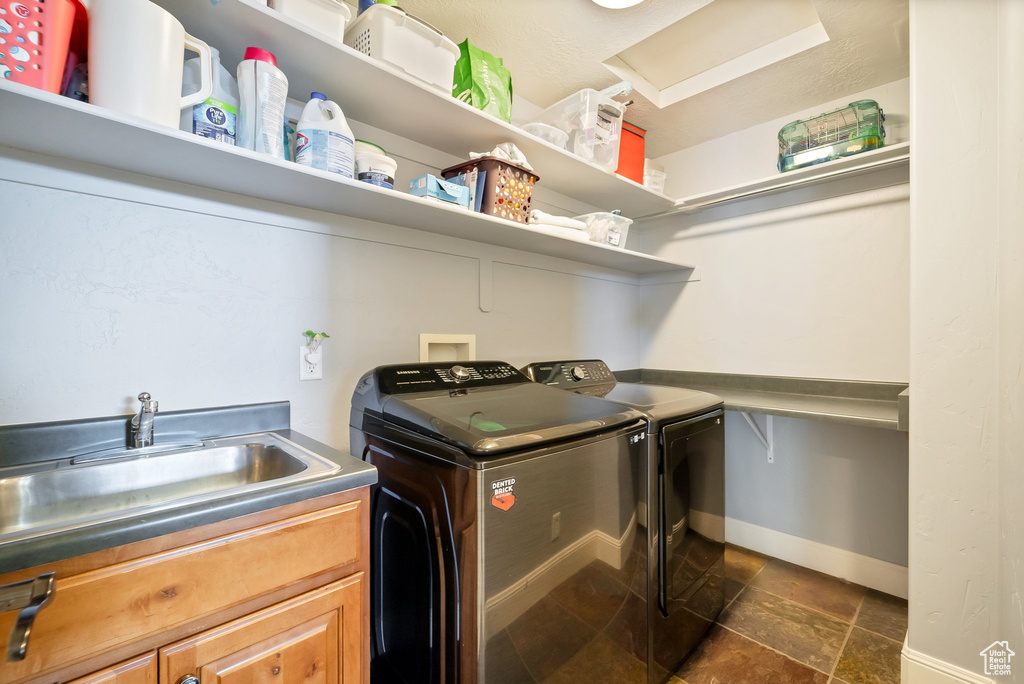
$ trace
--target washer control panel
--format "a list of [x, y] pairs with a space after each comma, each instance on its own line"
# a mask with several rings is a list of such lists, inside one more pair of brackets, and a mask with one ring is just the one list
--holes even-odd
[[497, 361], [485, 361], [468, 364], [450, 364], [424, 363], [382, 367], [377, 370], [377, 377], [381, 391], [387, 394], [394, 394], [438, 390], [449, 390], [529, 382], [529, 379], [509, 364]]
[[525, 367], [522, 372], [528, 377], [536, 382], [565, 389], [579, 390], [584, 387], [612, 384], [616, 382], [615, 376], [605, 363], [599, 360], [581, 360], [577, 361], [547, 362], [531, 364]]

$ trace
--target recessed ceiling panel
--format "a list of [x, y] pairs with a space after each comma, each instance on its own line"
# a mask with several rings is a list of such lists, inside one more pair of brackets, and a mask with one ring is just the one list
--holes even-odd
[[621, 60], [655, 87], [661, 90], [816, 24], [820, 20], [811, 0], [717, 0], [618, 54]]

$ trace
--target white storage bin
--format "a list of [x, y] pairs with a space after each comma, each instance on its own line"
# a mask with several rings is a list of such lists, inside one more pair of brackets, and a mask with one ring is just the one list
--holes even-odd
[[548, 124], [536, 122], [523, 125], [523, 130], [562, 149], [565, 149], [568, 141], [568, 133]]
[[327, 35], [340, 42], [344, 40], [346, 24], [351, 20], [351, 8], [342, 0], [269, 0], [268, 6], [278, 11], [292, 19], [316, 31]]
[[653, 169], [649, 169], [645, 171], [643, 178], [643, 185], [648, 188], [656, 192], [664, 193], [667, 176], [666, 172]]
[[396, 7], [379, 4], [374, 4], [357, 17], [346, 33], [345, 44], [368, 56], [396, 67], [450, 95], [454, 84], [454, 69], [460, 53], [457, 45], [431, 26]]
[[629, 228], [633, 220], [610, 212], [595, 212], [575, 217], [578, 220], [584, 221], [587, 225], [587, 231], [592, 241], [617, 247], [624, 249]]
[[536, 121], [553, 126], [568, 134], [567, 150], [574, 154], [611, 172], [617, 170], [622, 120], [626, 106], [592, 89], [584, 89], [549, 107], [536, 117]]

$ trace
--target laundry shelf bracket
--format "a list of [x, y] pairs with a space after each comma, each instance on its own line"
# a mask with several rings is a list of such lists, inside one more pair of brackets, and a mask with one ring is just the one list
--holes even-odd
[[766, 449], [768, 463], [774, 463], [773, 442], [773, 415], [766, 415], [766, 422], [767, 438], [763, 433], [751, 414], [747, 412], [740, 412], [755, 435]]

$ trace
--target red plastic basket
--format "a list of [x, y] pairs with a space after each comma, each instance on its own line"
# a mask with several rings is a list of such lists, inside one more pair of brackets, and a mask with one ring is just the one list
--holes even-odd
[[85, 17], [85, 9], [79, 0], [16, 0], [4, 5], [4, 13], [0, 15], [0, 77], [59, 94], [76, 16], [80, 11]]

